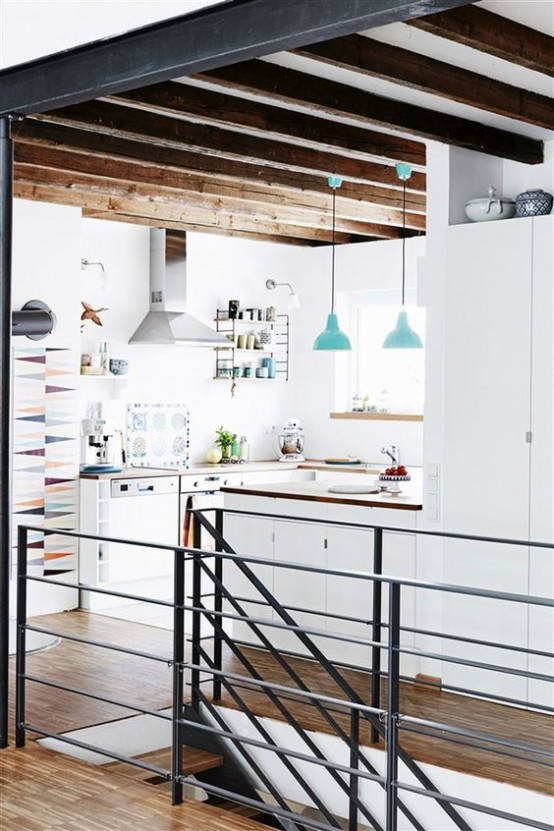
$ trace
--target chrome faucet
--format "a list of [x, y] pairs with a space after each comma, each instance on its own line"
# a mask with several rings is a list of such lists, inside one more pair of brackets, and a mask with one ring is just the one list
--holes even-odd
[[381, 453], [389, 456], [393, 465], [399, 464], [399, 456], [400, 458], [399, 448], [395, 445], [391, 445], [381, 448]]

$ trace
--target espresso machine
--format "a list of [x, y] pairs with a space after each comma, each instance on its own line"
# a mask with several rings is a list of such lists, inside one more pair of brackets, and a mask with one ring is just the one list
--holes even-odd
[[103, 407], [101, 402], [96, 402], [89, 405], [87, 416], [81, 422], [81, 456], [82, 460], [81, 471], [93, 473], [108, 473], [121, 471], [125, 463], [122, 434], [120, 430], [113, 429], [108, 424], [103, 414]]
[[295, 417], [291, 417], [286, 420], [281, 433], [278, 434], [278, 448], [280, 456], [279, 460], [285, 462], [298, 461], [304, 461], [303, 451], [305, 437], [299, 419]]

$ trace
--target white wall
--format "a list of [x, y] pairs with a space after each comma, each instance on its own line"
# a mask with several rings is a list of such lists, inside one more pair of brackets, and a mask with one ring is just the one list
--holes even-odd
[[[206, 453], [213, 442], [215, 430], [221, 425], [250, 439], [252, 458], [274, 458], [272, 438], [262, 432], [265, 425], [281, 425], [288, 413], [289, 385], [279, 377], [275, 382], [238, 380], [235, 395], [231, 397], [231, 381], [215, 379], [215, 350], [176, 346], [128, 344], [128, 340], [148, 310], [149, 233], [147, 228], [97, 220], [83, 220], [82, 254], [87, 259], [104, 263], [108, 273], [108, 290], [101, 288], [101, 268], [89, 267], [81, 272], [81, 297], [96, 308], [106, 306], [109, 310], [101, 314], [102, 329], [87, 321], [82, 337], [82, 351], [96, 350], [99, 340], [108, 340], [112, 357], [129, 357], [131, 365], [127, 383], [84, 377], [82, 381], [83, 415], [88, 401], [101, 400], [106, 402], [109, 414], [119, 428], [123, 426], [126, 402], [152, 401], [183, 402], [189, 406], [191, 415], [191, 462], [204, 462]], [[191, 233], [187, 235], [187, 311], [213, 327], [216, 308], [226, 309], [230, 298], [238, 298], [243, 306], [265, 307], [277, 304], [279, 299], [265, 288], [265, 281], [270, 275], [278, 281], [286, 280], [297, 270], [298, 248]]]
[[[330, 248], [307, 249], [191, 233], [187, 237], [187, 310], [212, 326], [216, 308], [226, 308], [229, 298], [238, 298], [243, 306], [277, 306], [278, 311], [286, 311], [287, 288], [265, 289], [266, 278], [293, 283], [301, 298], [302, 308], [291, 312], [290, 380], [271, 383], [239, 380], [232, 398], [230, 381], [214, 381], [215, 357], [214, 350], [159, 346], [128, 345], [128, 340], [148, 308], [148, 229], [98, 220], [83, 220], [82, 255], [91, 261], [102, 260], [108, 272], [108, 290], [101, 288], [102, 269], [92, 266], [81, 271], [81, 298], [96, 308], [107, 306], [110, 310], [101, 314], [102, 329], [87, 321], [82, 337], [82, 352], [95, 351], [99, 340], [108, 340], [112, 357], [128, 357], [132, 364], [127, 384], [82, 378], [83, 415], [89, 400], [104, 400], [116, 425], [122, 427], [126, 401], [184, 401], [191, 409], [191, 461], [202, 462], [220, 424], [249, 438], [253, 458], [274, 458], [273, 438], [263, 433], [267, 425], [280, 429], [285, 418], [297, 415], [306, 430], [306, 454], [312, 458], [350, 454], [381, 463], [379, 450], [383, 444], [394, 443], [400, 446], [406, 464], [421, 464], [421, 423], [330, 420], [329, 411], [345, 408], [346, 400], [335, 400], [335, 372], [342, 373], [340, 356], [312, 352], [313, 341], [322, 327], [328, 310], [330, 277], [329, 266]], [[401, 252], [399, 243], [342, 246], [337, 252], [337, 264], [343, 301], [343, 287], [352, 293], [374, 287], [379, 302], [395, 302], [399, 291]], [[423, 251], [422, 239], [407, 242], [409, 285], [415, 281], [416, 256]]]
[[1, 0], [0, 5], [0, 66], [5, 67], [57, 52], [81, 44], [127, 31], [159, 20], [189, 13], [201, 8], [216, 4], [219, 0], [135, 0], [81, 0], [75, 2], [60, 0]]
[[[422, 457], [422, 422], [351, 420], [331, 420], [328, 413], [350, 406], [342, 384], [348, 372], [350, 355], [312, 351], [313, 342], [325, 325], [327, 315], [330, 310], [331, 286], [331, 248], [325, 247], [305, 250], [301, 270], [290, 278], [300, 296], [302, 305], [297, 314], [297, 325], [293, 332], [293, 364], [295, 373], [291, 393], [296, 396], [295, 414], [302, 418], [306, 434], [306, 452], [311, 458], [343, 457], [349, 454], [358, 456], [364, 460], [382, 464], [381, 446], [392, 443], [400, 447], [402, 459], [406, 464], [420, 465]], [[352, 298], [354, 306], [357, 293], [371, 291], [376, 305], [399, 304], [401, 281], [401, 241], [351, 244], [337, 247], [335, 269], [337, 293], [337, 309], [340, 327], [347, 332], [354, 325], [347, 312]], [[424, 238], [413, 238], [406, 241], [406, 271], [407, 303], [416, 301], [415, 289], [418, 260], [425, 252]]]

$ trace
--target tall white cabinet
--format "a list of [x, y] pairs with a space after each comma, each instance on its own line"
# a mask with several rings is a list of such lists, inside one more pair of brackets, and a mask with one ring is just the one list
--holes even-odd
[[[445, 279], [446, 378], [445, 384], [443, 527], [448, 531], [505, 538], [553, 541], [553, 406], [554, 384], [553, 344], [554, 216], [462, 225], [448, 228]], [[553, 595], [553, 559], [551, 551], [512, 546], [458, 542], [445, 543], [444, 582], [509, 592]], [[528, 609], [525, 605], [496, 601], [494, 615], [478, 599], [452, 595], [444, 608], [444, 630], [498, 643], [553, 650], [553, 627], [550, 611]], [[471, 670], [445, 661], [442, 670], [443, 679], [449, 683], [533, 701], [552, 701], [552, 692], [545, 683], [479, 669]], [[485, 646], [449, 644], [443, 651], [486, 663], [506, 663], [516, 668], [547, 672], [546, 658], [528, 660], [525, 655]]]

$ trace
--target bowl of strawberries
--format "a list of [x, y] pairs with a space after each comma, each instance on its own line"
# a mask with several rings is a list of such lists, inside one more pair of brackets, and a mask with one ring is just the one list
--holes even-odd
[[399, 465], [386, 468], [385, 471], [379, 474], [379, 481], [386, 481], [397, 482], [400, 481], [409, 481], [411, 478], [406, 467], [403, 465]]

